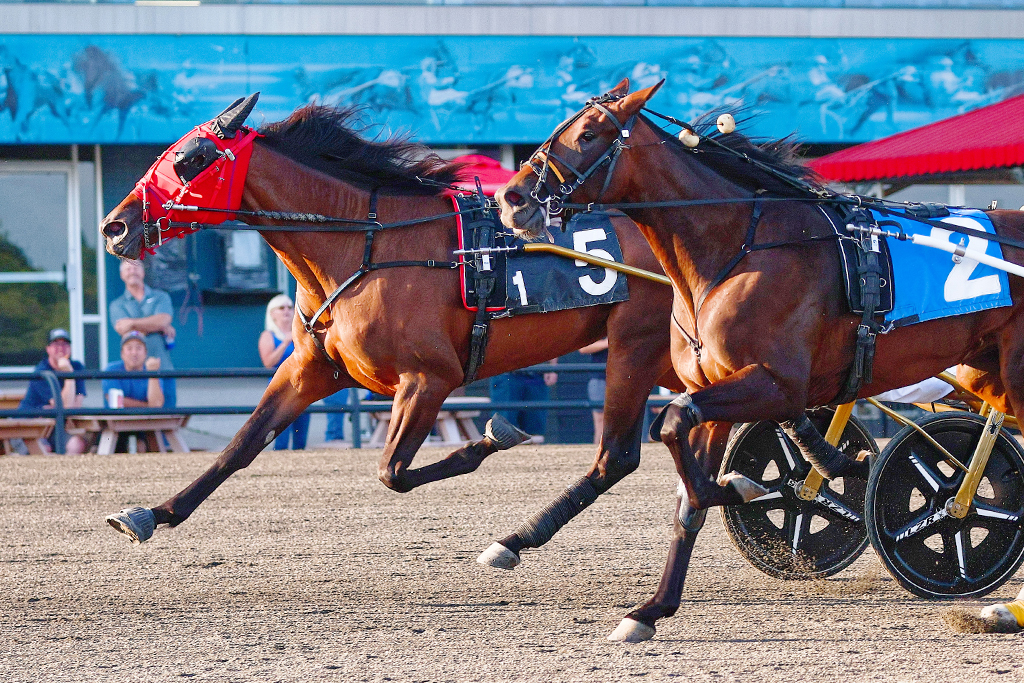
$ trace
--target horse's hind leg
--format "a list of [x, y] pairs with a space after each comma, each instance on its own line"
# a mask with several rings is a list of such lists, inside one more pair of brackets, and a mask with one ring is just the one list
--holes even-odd
[[[674, 534], [662, 578], [656, 593], [650, 600], [629, 613], [608, 637], [612, 641], [638, 642], [649, 639], [655, 634], [655, 622], [660, 618], [672, 616], [680, 606], [681, 596], [691, 554], [696, 538], [706, 519], [706, 510], [698, 510], [690, 505], [684, 484], [680, 480], [675, 516], [673, 524]], [[723, 456], [732, 423], [706, 423], [691, 431], [687, 436], [691, 450], [703, 454], [701, 468], [705, 472], [714, 472], [718, 470]]]
[[[235, 472], [248, 466], [263, 449], [314, 401], [344, 388], [357, 385], [349, 376], [333, 379], [333, 370], [329, 370], [322, 364], [301, 366], [294, 354], [279, 368], [253, 413], [212, 466], [184, 490], [150, 511], [144, 509], [133, 517], [124, 513], [108, 516], [108, 521], [114, 528], [127, 534], [135, 542], [145, 541], [152, 532], [152, 527], [161, 524], [176, 526], [186, 520], [203, 501], [222, 483]], [[139, 536], [139, 518], [146, 522], [145, 539]]]

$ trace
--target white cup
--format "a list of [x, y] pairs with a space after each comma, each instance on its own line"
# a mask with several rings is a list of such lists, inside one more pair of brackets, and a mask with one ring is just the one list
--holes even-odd
[[123, 390], [113, 388], [107, 391], [107, 403], [110, 408], [124, 408], [124, 394]]

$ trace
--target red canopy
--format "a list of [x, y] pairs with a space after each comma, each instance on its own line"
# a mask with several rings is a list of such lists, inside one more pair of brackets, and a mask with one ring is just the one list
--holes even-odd
[[943, 174], [1024, 165], [1024, 94], [995, 104], [888, 137], [856, 146], [812, 160], [808, 165], [828, 180], [844, 182], [867, 181], [913, 176]]
[[479, 176], [484, 193], [491, 197], [512, 178], [516, 172], [505, 168], [497, 161], [485, 155], [471, 154], [457, 157], [452, 161], [470, 164], [460, 173], [463, 180], [456, 184], [468, 191], [476, 191], [474, 178]]

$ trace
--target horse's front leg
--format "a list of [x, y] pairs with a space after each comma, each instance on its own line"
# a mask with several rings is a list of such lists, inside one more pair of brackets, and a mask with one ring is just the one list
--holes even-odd
[[[649, 639], [655, 634], [655, 624], [658, 619], [674, 615], [679, 606], [689, 561], [696, 537], [706, 519], [706, 509], [697, 510], [690, 505], [684, 484], [680, 479], [675, 517], [673, 522], [674, 534], [662, 579], [654, 597], [628, 614], [608, 637], [612, 641], [638, 642]], [[687, 436], [690, 449], [699, 454], [701, 471], [705, 473], [716, 472], [719, 468], [727, 444], [731, 423], [716, 422], [704, 424], [690, 431]]]
[[658, 435], [671, 452], [679, 475], [685, 486], [691, 508], [701, 510], [712, 506], [741, 504], [766, 493], [765, 489], [748, 478], [736, 473], [729, 473], [716, 482], [701, 468], [688, 444], [688, 436], [691, 430], [705, 421], [754, 422], [765, 419], [784, 422], [802, 413], [804, 406], [780, 387], [780, 381], [761, 365], [750, 365], [707, 387], [692, 394], [683, 394], [667, 405], [652, 426], [652, 436]]
[[356, 382], [346, 374], [334, 380], [334, 371], [322, 363], [302, 364], [293, 354], [278, 369], [253, 413], [210, 468], [185, 489], [155, 508], [131, 508], [106, 518], [111, 526], [127, 535], [135, 543], [141, 543], [150, 537], [155, 526], [162, 524], [177, 526], [188, 518], [203, 501], [234, 473], [248, 466], [263, 449], [286, 428], [313, 402], [342, 389], [357, 386]]
[[[530, 436], [510, 423], [496, 412], [487, 423], [484, 437], [477, 441], [467, 443], [441, 460], [420, 468], [407, 468], [419, 446], [409, 452], [407, 447], [413, 443], [413, 430], [408, 431], [403, 437], [397, 435], [393, 451], [386, 450], [382, 459], [381, 480], [390, 488], [400, 492], [406, 492], [424, 484], [470, 473], [476, 470], [487, 457], [501, 450], [507, 450], [529, 440]], [[440, 409], [439, 405], [433, 410], [433, 416], [426, 433], [418, 442], [421, 446], [429, 433]], [[425, 415], [430, 412], [421, 402], [415, 410]], [[396, 397], [393, 417], [398, 409], [398, 401]], [[405, 411], [413, 410], [411, 406], [405, 404]], [[390, 432], [387, 443], [391, 444]]]
[[607, 368], [607, 386], [612, 388], [605, 398], [604, 422], [601, 440], [595, 461], [587, 474], [568, 487], [556, 498], [525, 521], [508, 536], [490, 545], [477, 559], [480, 564], [510, 570], [521, 564], [521, 551], [526, 548], [538, 548], [545, 544], [564, 526], [610, 488], [639, 467], [644, 412], [649, 394], [659, 376], [666, 370], [667, 360], [664, 341], [656, 337], [652, 339], [638, 336], [619, 335], [609, 338], [612, 343]]
[[387, 487], [398, 492], [406, 492], [427, 483], [469, 473], [476, 470], [486, 457], [498, 451], [513, 447], [529, 437], [497, 415], [489, 421], [484, 438], [466, 445], [439, 461], [421, 468], [410, 469], [410, 465], [418, 450], [429, 435], [444, 401], [455, 387], [435, 376], [427, 376], [420, 373], [402, 375], [393, 403], [391, 421], [378, 471], [379, 478]]

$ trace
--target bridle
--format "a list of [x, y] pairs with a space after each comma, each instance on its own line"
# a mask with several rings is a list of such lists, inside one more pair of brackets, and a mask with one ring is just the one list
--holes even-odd
[[[561, 227], [562, 222], [561, 215], [570, 196], [604, 166], [608, 166], [603, 186], [597, 197], [598, 202], [609, 186], [620, 154], [630, 147], [622, 141], [629, 138], [637, 117], [634, 112], [624, 124], [620, 124], [616, 117], [604, 104], [622, 99], [625, 95], [606, 94], [589, 99], [582, 108], [556, 128], [523, 165], [529, 165], [537, 177], [537, 181], [530, 193], [531, 197], [544, 207], [546, 228], [553, 225]], [[596, 109], [607, 117], [618, 129], [619, 134], [602, 154], [584, 172], [550, 149], [555, 140], [591, 109]], [[551, 192], [547, 182], [549, 169], [558, 181], [557, 191]], [[552, 161], [556, 161], [575, 177], [570, 182]]]

